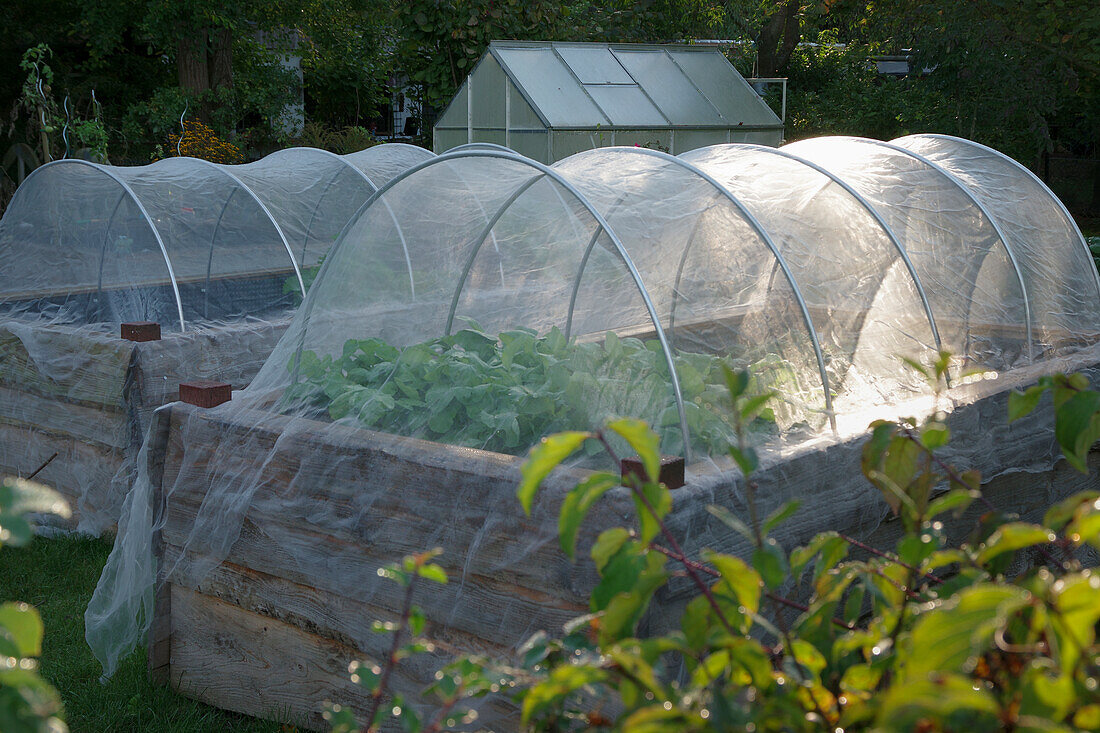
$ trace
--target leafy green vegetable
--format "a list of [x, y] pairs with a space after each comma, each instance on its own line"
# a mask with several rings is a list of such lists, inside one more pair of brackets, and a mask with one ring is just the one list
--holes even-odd
[[[472, 325], [449, 336], [398, 349], [377, 338], [347, 340], [339, 357], [304, 351], [290, 366], [300, 377], [284, 394], [283, 409], [308, 409], [326, 413], [331, 420], [353, 419], [368, 428], [500, 452], [520, 454], [549, 432], [590, 429], [611, 415], [646, 419], [653, 424], [665, 453], [683, 452], [679, 413], [674, 404], [667, 366], [658, 341], [607, 335], [602, 343], [567, 340], [557, 328], [542, 337], [527, 328], [489, 335]], [[728, 414], [723, 364], [743, 368], [746, 361], [703, 354], [678, 353], [673, 358], [683, 391], [688, 428], [696, 453], [720, 455], [734, 432]], [[765, 355], [754, 366], [754, 374], [789, 379], [793, 370], [776, 356]], [[775, 431], [775, 417], [770, 409], [762, 409], [752, 425], [755, 430]]]

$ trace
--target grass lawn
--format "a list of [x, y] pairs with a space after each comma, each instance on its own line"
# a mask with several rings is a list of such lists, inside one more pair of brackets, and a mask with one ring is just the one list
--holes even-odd
[[40, 673], [58, 689], [65, 706], [65, 717], [73, 733], [92, 733], [153, 731], [182, 732], [238, 731], [243, 732], [291, 731], [295, 728], [222, 711], [180, 696], [165, 687], [155, 687], [147, 680], [144, 648], [124, 660], [114, 677], [105, 685], [98, 682], [102, 670], [84, 640], [83, 614], [110, 550], [110, 543], [101, 539], [73, 537], [47, 539], [38, 537], [28, 547], [0, 549], [0, 601], [19, 600], [36, 606], [46, 626]]

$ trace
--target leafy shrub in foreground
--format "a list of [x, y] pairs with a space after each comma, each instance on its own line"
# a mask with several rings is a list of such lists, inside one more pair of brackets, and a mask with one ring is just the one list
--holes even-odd
[[[745, 473], [750, 516], [746, 522], [718, 506], [709, 510], [752, 544], [748, 560], [704, 549], [699, 558], [688, 558], [664, 522], [674, 496], [652, 479], [631, 485], [637, 525], [604, 529], [590, 551], [601, 579], [591, 595], [591, 613], [571, 624], [560, 639], [540, 634], [525, 643], [519, 661], [463, 659], [442, 671], [452, 694], [484, 695], [487, 679], [510, 691], [521, 706], [523, 727], [537, 730], [734, 731], [1049, 731], [1100, 730], [1100, 575], [1084, 567], [1076, 554], [1087, 545], [1100, 550], [1100, 491], [1081, 492], [1050, 507], [1039, 525], [999, 514], [980, 493], [980, 475], [949, 467], [935, 454], [951, 437], [942, 415], [872, 424], [861, 467], [900, 519], [905, 533], [891, 550], [878, 550], [837, 532], [824, 532], [789, 553], [770, 534], [799, 508], [792, 502], [763, 519], [754, 510], [756, 455], [747, 444], [745, 427], [768, 398], [751, 393], [749, 373], [726, 372], [738, 442], [729, 451]], [[1057, 439], [1070, 463], [1083, 472], [1086, 453], [1100, 433], [1100, 397], [1081, 375], [1058, 375], [1010, 397], [1010, 420], [1032, 412], [1045, 392], [1053, 394]], [[642, 459], [650, 478], [658, 474], [657, 437], [643, 423], [622, 419], [597, 432], [569, 432], [550, 436], [536, 447], [525, 464], [518, 497], [528, 512], [545, 476], [592, 438], [612, 452], [609, 434], [625, 440]], [[640, 639], [637, 627], [655, 593], [675, 575], [687, 578], [697, 589], [675, 632]], [[569, 493], [562, 505], [558, 531], [563, 550], [572, 557], [577, 530], [590, 506], [620, 482], [615, 474], [593, 473]], [[963, 543], [948, 543], [941, 517], [965, 510], [974, 501], [987, 508]], [[401, 720], [406, 730], [436, 730], [456, 720], [457, 702], [446, 703], [447, 718]], [[378, 698], [386, 696], [384, 670], [399, 661], [393, 655], [365, 685]], [[1015, 576], [1008, 572], [1022, 552], [1042, 561]], [[807, 606], [784, 596], [804, 581], [811, 588]], [[939, 384], [948, 363], [943, 357], [927, 375]], [[372, 731], [390, 714], [406, 715], [402, 705], [371, 720]], [[407, 613], [395, 632], [424, 625]], [[338, 730], [352, 730], [355, 719], [344, 709]], [[456, 686], [453, 680], [475, 680], [468, 690]]]
[[[44, 629], [39, 613], [25, 602], [2, 602], [0, 606], [0, 731], [7, 733], [63, 733], [68, 730], [61, 717], [62, 707], [57, 691], [37, 674], [37, 657], [41, 655]], [[33, 526], [24, 515], [31, 513], [47, 513], [68, 517], [69, 508], [60, 495], [44, 486], [20, 479], [4, 478], [0, 483], [0, 545], [23, 546], [34, 538]]]

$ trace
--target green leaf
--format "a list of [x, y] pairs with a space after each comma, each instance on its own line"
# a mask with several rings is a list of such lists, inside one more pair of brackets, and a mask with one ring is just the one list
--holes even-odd
[[1001, 554], [1040, 544], [1049, 543], [1055, 541], [1056, 537], [1050, 530], [1033, 524], [1018, 522], [1011, 522], [1000, 526], [985, 542], [977, 557], [977, 562], [984, 565]]
[[752, 558], [752, 565], [757, 570], [767, 586], [772, 589], [779, 588], [788, 576], [787, 558], [783, 550], [773, 538], [766, 538], [763, 544], [754, 551]]
[[605, 645], [634, 634], [637, 625], [657, 589], [664, 585], [670, 575], [663, 569], [669, 558], [660, 553], [650, 552], [644, 556], [644, 565], [629, 589], [615, 594], [606, 605], [599, 629], [600, 642]]
[[1090, 391], [1076, 392], [1056, 410], [1055, 436], [1068, 462], [1082, 473], [1089, 473], [1085, 461], [1088, 450], [1100, 432], [1100, 422], [1096, 419], [1100, 404], [1100, 393]]
[[24, 514], [31, 513], [55, 515], [68, 520], [71, 516], [70, 507], [65, 499], [59, 492], [42, 484], [24, 479], [8, 477], [3, 479], [3, 483], [12, 493], [12, 501], [8, 508], [12, 514]]
[[1008, 395], [1008, 419], [1010, 423], [1015, 421], [1031, 413], [1037, 405], [1043, 393], [1048, 389], [1048, 385], [1035, 385], [1022, 392], [1013, 389]]
[[755, 535], [749, 527], [739, 518], [724, 507], [712, 504], [707, 506], [707, 511], [718, 519], [729, 528], [739, 533], [751, 543], [755, 544]]
[[926, 516], [930, 519], [948, 511], [956, 510], [956, 515], [961, 514], [980, 494], [972, 490], [966, 489], [952, 489], [933, 500], [929, 505]]
[[765, 521], [763, 525], [763, 533], [766, 534], [787, 519], [796, 513], [801, 504], [801, 500], [790, 500], [771, 514]]
[[992, 717], [995, 723], [999, 707], [993, 695], [983, 688], [976, 689], [970, 678], [960, 675], [943, 673], [928, 679], [913, 680], [903, 684], [894, 684], [889, 687], [882, 701], [875, 730], [916, 730], [916, 723], [921, 720], [944, 720], [960, 712], [984, 713]]
[[521, 468], [522, 477], [517, 492], [518, 497], [525, 512], [529, 517], [535, 495], [542, 481], [563, 461], [579, 449], [586, 439], [594, 436], [588, 432], [570, 431], [555, 434], [544, 438], [531, 449], [529, 456]]
[[41, 619], [37, 611], [26, 603], [9, 602], [0, 605], [0, 635], [13, 643], [18, 652], [17, 656], [28, 657], [36, 657], [41, 655], [41, 645], [44, 629]]
[[670, 490], [662, 484], [647, 482], [641, 486], [639, 490], [646, 500], [646, 504], [635, 492], [634, 500], [639, 522], [639, 533], [641, 541], [647, 544], [653, 540], [661, 531], [661, 520], [666, 516], [672, 505], [672, 495]]
[[605, 493], [619, 484], [619, 478], [613, 474], [605, 472], [597, 472], [584, 480], [568, 493], [562, 504], [559, 519], [559, 538], [562, 549], [572, 561], [575, 556], [576, 538], [580, 526], [592, 505]]
[[814, 577], [814, 582], [824, 572], [835, 565], [846, 557], [849, 549], [848, 543], [833, 530], [817, 534], [808, 545], [797, 548], [790, 554], [790, 561], [791, 577], [798, 580], [810, 561], [820, 554], [821, 558], [818, 562]]
[[605, 681], [609, 675], [606, 671], [597, 667], [565, 664], [554, 667], [546, 680], [534, 686], [528, 691], [523, 700], [521, 722], [526, 727], [533, 716], [556, 705], [567, 696], [588, 686]]
[[723, 373], [730, 396], [734, 401], [743, 394], [749, 385], [751, 377], [750, 373], [746, 370], [733, 371], [729, 366], [723, 363], [722, 368]]
[[944, 423], [940, 422], [934, 422], [924, 427], [920, 434], [920, 439], [925, 448], [931, 451], [939, 448], [947, 444], [950, 439], [950, 431]]
[[1077, 573], [1063, 577], [1055, 587], [1054, 605], [1057, 613], [1051, 615], [1050, 626], [1057, 640], [1057, 658], [1063, 670], [1073, 670], [1081, 657], [1082, 649], [1091, 649], [1096, 642], [1097, 624], [1100, 620], [1100, 583], [1095, 582], [1095, 576]]
[[743, 450], [731, 445], [728, 450], [730, 455], [747, 478], [758, 469], [759, 461], [757, 453], [754, 448], [748, 447]]
[[609, 560], [618, 553], [623, 546], [630, 538], [630, 533], [626, 528], [616, 527], [604, 531], [598, 537], [591, 550], [591, 556], [595, 563], [597, 572], [602, 573]]
[[426, 564], [419, 567], [416, 572], [421, 577], [445, 585], [448, 581], [448, 576], [443, 568], [436, 564]]
[[1043, 517], [1043, 525], [1057, 531], [1061, 530], [1074, 516], [1080, 506], [1085, 503], [1091, 503], [1100, 497], [1100, 491], [1091, 490], [1077, 493], [1060, 501], [1049, 508]]
[[607, 427], [625, 439], [641, 460], [648, 476], [649, 481], [656, 482], [660, 474], [660, 462], [659, 439], [656, 433], [652, 431], [644, 421], [633, 419], [620, 419], [608, 423]]
[[996, 630], [1006, 623], [1005, 619], [1013, 612], [1027, 604], [1030, 597], [1026, 591], [1014, 586], [983, 583], [966, 588], [953, 598], [939, 607], [920, 616], [911, 633], [909, 647], [903, 667], [906, 683], [896, 686], [903, 690], [911, 683], [924, 683], [932, 673], [939, 674], [961, 670], [968, 660], [988, 648]]
[[760, 574], [739, 558], [730, 555], [720, 554], [705, 550], [702, 557], [718, 570], [722, 579], [734, 594], [739, 604], [743, 606], [751, 614], [756, 614], [759, 610], [759, 605], [763, 586], [763, 582]]

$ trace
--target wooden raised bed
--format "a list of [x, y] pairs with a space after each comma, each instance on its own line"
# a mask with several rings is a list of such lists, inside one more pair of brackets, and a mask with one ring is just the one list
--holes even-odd
[[[514, 495], [522, 459], [275, 414], [231, 403], [207, 410], [178, 404], [156, 414], [149, 457], [156, 502], [164, 508], [164, 525], [154, 543], [161, 568], [176, 568], [196, 517], [211, 484], [252, 464], [264, 467], [237, 539], [211, 571], [196, 577], [181, 571], [162, 574], [149, 642], [149, 665], [154, 678], [207, 703], [253, 715], [278, 716], [320, 730], [323, 700], [331, 700], [363, 710], [366, 695], [347, 678], [349, 661], [382, 658], [390, 638], [368, 632], [372, 620], [396, 621], [401, 600], [398, 586], [377, 577], [375, 570], [408, 554], [441, 545], [450, 584], [424, 587], [417, 600], [429, 617], [425, 635], [438, 646], [435, 658], [422, 657], [398, 668], [393, 688], [414, 700], [447, 658], [456, 653], [509, 654], [536, 630], [559, 633], [564, 622], [585, 612], [595, 576], [590, 563], [569, 564], [557, 545], [556, 522], [561, 496], [584, 472], [559, 470], [538, 498], [532, 518], [525, 518]], [[1080, 353], [955, 389], [949, 422], [957, 438], [943, 455], [960, 467], [982, 470], [988, 495], [998, 507], [1036, 521], [1053, 500], [1086, 487], [1097, 487], [1096, 475], [1080, 476], [1056, 457], [1048, 407], [1010, 426], [1006, 419], [1007, 391], [1052, 371], [1085, 371], [1096, 385], [1100, 379], [1100, 345]], [[765, 452], [757, 479], [763, 513], [796, 496], [804, 505], [776, 536], [789, 549], [825, 529], [842, 530], [880, 546], [890, 546], [900, 531], [877, 493], [859, 474], [863, 435], [844, 440], [828, 438]], [[733, 552], [748, 551], [742, 538], [711, 518], [705, 506], [717, 502], [738, 513], [746, 511], [738, 475], [705, 462], [689, 467], [687, 485], [675, 492], [670, 525], [690, 553], [704, 547]], [[596, 532], [627, 523], [632, 511], [625, 490], [610, 492], [596, 507], [581, 531], [579, 557], [584, 558]], [[675, 624], [692, 590], [677, 582], [657, 597], [645, 622], [655, 629]], [[494, 699], [482, 706], [478, 724], [494, 730], [516, 728], [516, 710], [504, 699]], [[973, 516], [963, 516], [957, 527], [972, 527]]]
[[119, 326], [59, 326], [33, 325], [16, 320], [0, 321], [0, 475], [28, 475], [57, 453], [36, 479], [56, 488], [69, 500], [74, 513], [73, 524], [85, 532], [98, 533], [111, 529], [117, 521], [120, 505], [130, 484], [129, 468], [136, 457], [153, 410], [178, 398], [178, 383], [195, 379], [214, 379], [228, 382], [238, 389], [247, 385], [263, 363], [289, 322], [285, 318], [267, 323], [256, 321], [196, 328], [184, 333], [164, 333], [162, 340], [139, 342], [121, 339]]

